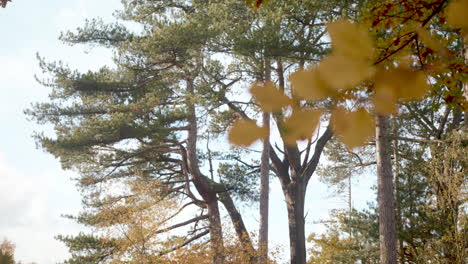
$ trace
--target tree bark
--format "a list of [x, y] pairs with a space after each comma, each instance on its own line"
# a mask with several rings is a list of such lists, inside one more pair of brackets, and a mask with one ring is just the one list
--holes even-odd
[[218, 204], [216, 197], [207, 203], [208, 212], [209, 220], [210, 242], [213, 253], [213, 264], [224, 264], [224, 246], [223, 241], [222, 228], [220, 214]]
[[[268, 259], [268, 233], [269, 211], [269, 171], [270, 173], [269, 165], [270, 167], [269, 158], [270, 139], [268, 135], [263, 141], [263, 147], [261, 156], [260, 187], [260, 205], [259, 203], [260, 211], [259, 242], [258, 249], [259, 247], [259, 264], [263, 264], [267, 263]], [[271, 75], [270, 60], [265, 59], [265, 81], [270, 81]], [[262, 116], [263, 126], [267, 127], [268, 131], [270, 130], [270, 113], [264, 112]]]
[[[269, 196], [269, 136], [263, 140], [263, 148], [261, 158], [261, 172], [260, 195], [260, 217], [259, 240], [259, 264], [267, 263], [268, 257], [268, 238]], [[270, 117], [270, 113], [263, 113], [263, 124], [269, 128]]]
[[252, 264], [257, 262], [256, 251], [253, 246], [249, 233], [248, 233], [241, 215], [238, 211], [230, 195], [226, 192], [221, 192], [223, 193], [219, 193], [219, 199], [223, 204], [229, 215], [233, 224], [236, 234], [242, 246], [243, 252], [248, 258], [248, 263]]
[[288, 186], [285, 195], [287, 205], [288, 219], [289, 230], [290, 250], [290, 264], [302, 264], [306, 263], [305, 231], [304, 204], [305, 197], [305, 193], [304, 184], [295, 182], [291, 182]]
[[378, 189], [379, 228], [380, 246], [380, 256], [381, 264], [397, 264], [396, 236], [395, 214], [394, 199], [394, 194], [393, 179], [391, 159], [391, 147], [388, 134], [389, 130], [388, 117], [378, 115], [376, 118], [376, 141], [377, 163]]

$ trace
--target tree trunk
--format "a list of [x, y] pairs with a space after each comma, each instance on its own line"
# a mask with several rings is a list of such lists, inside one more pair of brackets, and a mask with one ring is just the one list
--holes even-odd
[[388, 117], [378, 115], [376, 119], [376, 140], [377, 162], [378, 190], [379, 227], [380, 245], [380, 256], [381, 264], [397, 264], [396, 235], [394, 197], [393, 178], [390, 151], [391, 147], [388, 135], [389, 130]]
[[220, 214], [218, 204], [216, 197], [207, 203], [208, 212], [209, 220], [210, 242], [213, 253], [213, 264], [224, 264], [224, 250], [222, 230]]
[[[197, 154], [197, 144], [198, 132], [195, 104], [189, 98], [186, 103], [188, 111], [188, 116], [187, 120], [189, 125], [187, 141], [187, 164], [189, 172], [192, 177], [193, 183], [198, 192], [206, 203], [208, 209], [208, 213], [211, 248], [213, 252], [213, 264], [224, 264], [224, 247], [221, 221], [216, 190], [213, 190], [208, 178], [205, 177], [201, 172], [199, 166], [199, 162]], [[190, 96], [194, 94], [193, 79], [187, 79], [187, 92]]]
[[[268, 232], [269, 210], [269, 161], [270, 157], [269, 153], [270, 141], [268, 135], [263, 141], [263, 147], [261, 157], [261, 170], [260, 174], [261, 179], [260, 186], [260, 215], [259, 238], [259, 264], [263, 264], [267, 263], [268, 259]], [[267, 59], [265, 59], [265, 81], [270, 81], [271, 77], [270, 61]], [[264, 112], [262, 116], [263, 126], [267, 127], [268, 131], [270, 130], [270, 113]]]
[[285, 195], [287, 205], [288, 219], [289, 230], [290, 250], [290, 264], [306, 264], [305, 230], [304, 205], [305, 193], [303, 184], [299, 184], [295, 182], [291, 182], [287, 188]]
[[[261, 158], [261, 172], [260, 195], [260, 217], [259, 240], [259, 264], [267, 263], [268, 257], [268, 227], [269, 205], [269, 137], [264, 139], [263, 148]], [[269, 128], [270, 117], [270, 113], [263, 113], [263, 124]]]
[[[399, 238], [398, 234], [402, 232], [403, 230], [401, 210], [401, 204], [399, 199], [401, 190], [400, 181], [400, 160], [398, 152], [399, 150], [399, 144], [398, 139], [394, 139], [393, 149], [394, 163], [394, 176], [395, 198], [395, 207], [396, 221], [395, 226], [396, 224], [397, 238], [397, 253], [400, 263], [404, 263], [405, 256], [404, 251], [403, 239]], [[398, 136], [399, 130], [399, 126], [398, 121], [395, 122], [394, 135], [395, 137]]]
[[241, 244], [244, 255], [248, 258], [247, 262], [252, 264], [257, 262], [256, 251], [253, 246], [251, 239], [248, 233], [244, 223], [242, 217], [235, 206], [233, 200], [227, 192], [219, 193], [219, 199], [223, 204], [227, 211], [230, 217], [234, 227], [234, 229]]

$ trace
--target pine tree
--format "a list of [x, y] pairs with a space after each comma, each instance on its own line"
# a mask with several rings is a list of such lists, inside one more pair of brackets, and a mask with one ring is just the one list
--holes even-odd
[[[225, 205], [242, 245], [247, 253], [253, 254], [253, 247], [242, 219], [231, 197], [234, 191], [220, 181], [220, 176], [211, 179], [201, 170], [199, 138], [207, 130], [206, 119], [200, 118], [204, 111], [213, 112], [212, 106], [221, 106], [219, 102], [213, 100], [218, 82], [227, 79], [219, 68], [219, 63], [211, 59], [205, 44], [218, 36], [216, 30], [205, 24], [207, 7], [204, 2], [180, 3], [166, 1], [138, 2], [128, 1], [119, 17], [123, 21], [138, 22], [142, 27], [142, 33], [132, 32], [120, 24], [104, 24], [98, 20], [92, 20], [74, 33], [70, 32], [63, 35], [62, 39], [72, 44], [100, 44], [116, 51], [116, 68], [103, 67], [97, 72], [78, 73], [59, 63], [48, 63], [40, 59], [42, 69], [51, 75], [52, 81], [42, 83], [52, 88], [50, 102], [37, 104], [26, 113], [40, 123], [49, 123], [54, 126], [56, 137], [37, 135], [36, 139], [43, 148], [59, 158], [64, 168], [80, 171], [79, 184], [86, 198], [85, 203], [91, 218], [82, 220], [95, 227], [105, 223], [99, 216], [103, 209], [132, 199], [132, 195], [142, 195], [127, 190], [129, 182], [140, 180], [149, 182], [162, 199], [169, 201], [182, 200], [186, 203], [179, 206], [180, 211], [187, 208], [196, 208], [198, 216], [188, 221], [193, 228], [179, 246], [186, 245], [194, 239], [209, 234], [214, 263], [224, 263], [223, 234], [219, 203]], [[73, 239], [61, 237], [72, 245]], [[224, 93], [232, 87], [222, 87]], [[211, 76], [212, 72], [222, 75]], [[198, 225], [199, 221], [207, 224]]]

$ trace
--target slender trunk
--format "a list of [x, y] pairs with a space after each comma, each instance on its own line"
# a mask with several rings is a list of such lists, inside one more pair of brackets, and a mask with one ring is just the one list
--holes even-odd
[[[259, 240], [259, 264], [267, 263], [268, 257], [268, 233], [269, 199], [269, 137], [264, 139], [263, 148], [261, 158], [261, 172], [260, 195], [260, 217]], [[270, 113], [263, 113], [263, 121], [265, 126], [269, 127], [270, 117]]]
[[[187, 141], [187, 151], [188, 169], [192, 177], [193, 183], [195, 187], [206, 203], [207, 204], [209, 221], [210, 241], [211, 248], [213, 252], [213, 264], [224, 264], [224, 245], [223, 241], [221, 219], [218, 205], [218, 201], [215, 190], [213, 190], [208, 179], [201, 172], [199, 166], [199, 162], [197, 154], [197, 143], [198, 133], [196, 111], [194, 103], [190, 101], [190, 96], [186, 103], [189, 115], [187, 119], [189, 126]], [[187, 82], [187, 95], [194, 95], [193, 79], [189, 79]]]
[[[270, 141], [268, 135], [263, 141], [263, 147], [261, 156], [260, 189], [260, 216], [259, 239], [259, 264], [263, 264], [267, 263], [268, 259], [268, 238], [269, 204], [269, 158], [269, 149]], [[270, 61], [267, 59], [265, 59], [265, 81], [270, 81], [271, 77]], [[270, 113], [264, 112], [262, 116], [263, 124], [269, 131], [270, 117]]]
[[378, 115], [376, 125], [376, 140], [377, 162], [378, 190], [379, 227], [380, 241], [380, 256], [381, 264], [397, 264], [396, 235], [394, 197], [393, 178], [390, 152], [391, 148], [388, 133], [388, 117]]
[[252, 264], [257, 262], [256, 251], [253, 246], [251, 239], [248, 233], [243, 220], [232, 199], [227, 192], [219, 193], [219, 199], [223, 204], [227, 211], [230, 217], [234, 227], [237, 236], [242, 246], [243, 252], [246, 258], [246, 263]]
[[[395, 180], [394, 178], [395, 186], [395, 202], [396, 222], [396, 226], [397, 234], [401, 233], [403, 230], [401, 210], [401, 206], [399, 196], [400, 198], [400, 193], [401, 189], [400, 185], [399, 166], [398, 143], [398, 139], [395, 139], [394, 146], [394, 162], [395, 170], [394, 174]], [[397, 235], [398, 253], [400, 263], [404, 263], [405, 253], [404, 255], [403, 243], [403, 239], [401, 238]], [[395, 129], [397, 134], [399, 129]]]
[[287, 188], [285, 195], [287, 205], [288, 219], [289, 230], [290, 250], [290, 264], [306, 264], [305, 230], [304, 208], [304, 204], [305, 194], [303, 184], [291, 182]]
[[[352, 214], [352, 177], [350, 174], [348, 177], [348, 212], [348, 216], [351, 222]], [[353, 235], [352, 232], [352, 226], [349, 222], [348, 226], [349, 230], [349, 237], [351, 240]]]

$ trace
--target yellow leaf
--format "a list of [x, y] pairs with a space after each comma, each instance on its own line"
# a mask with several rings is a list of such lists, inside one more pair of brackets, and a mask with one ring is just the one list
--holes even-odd
[[374, 136], [375, 130], [375, 124], [371, 114], [363, 108], [361, 108], [354, 112], [350, 112], [341, 107], [339, 107], [332, 111], [331, 121], [333, 129], [337, 135], [340, 140], [350, 149], [357, 147], [362, 146], [370, 139]]
[[354, 23], [352, 23], [347, 20], [337, 20], [327, 25], [327, 29], [332, 41], [333, 54], [336, 54], [361, 60], [369, 60], [372, 58], [374, 49], [373, 46], [373, 42], [368, 33], [366, 28]]
[[397, 106], [397, 96], [392, 88], [387, 86], [381, 86], [372, 97], [372, 101], [374, 105], [375, 109], [376, 112], [382, 115], [388, 116], [393, 114], [397, 114], [398, 109]]
[[305, 110], [299, 109], [294, 111], [289, 118], [287, 118], [283, 124], [283, 138], [286, 144], [290, 145], [294, 145], [297, 140], [304, 140], [310, 138], [314, 133], [316, 129], [319, 122], [322, 111], [317, 109], [311, 110]]
[[283, 92], [276, 88], [276, 86], [273, 82], [269, 81], [268, 82], [262, 83], [258, 82], [254, 83], [250, 90], [251, 93], [259, 104], [262, 110], [266, 112], [274, 112], [278, 111], [282, 108], [291, 104], [292, 100], [287, 96]]
[[304, 99], [315, 100], [320, 100], [333, 95], [335, 93], [331, 88], [321, 77], [316, 68], [305, 70], [299, 70], [293, 73], [289, 77], [294, 94]]
[[468, 4], [468, 0], [454, 0], [456, 1], [451, 1], [447, 8], [447, 23], [451, 26], [455, 28], [460, 28], [464, 30], [468, 30], [468, 20], [466, 16], [467, 16]]
[[426, 29], [422, 27], [417, 27], [416, 30], [418, 37], [426, 46], [435, 51], [440, 51], [445, 52], [445, 49], [442, 44], [433, 37], [431, 36], [430, 32]]
[[358, 85], [363, 81], [372, 76], [374, 72], [374, 68], [369, 61], [365, 60], [361, 60], [346, 56], [333, 54], [323, 60], [322, 60], [317, 69], [319, 74], [321, 78], [327, 82], [333, 89], [337, 90], [353, 88], [354, 86]]
[[378, 70], [375, 76], [375, 85], [376, 93], [379, 93], [379, 91], [387, 91], [384, 93], [393, 93], [397, 98], [406, 101], [417, 100], [422, 99], [428, 90], [430, 90], [430, 87], [423, 72], [414, 70], [403, 66], [399, 66], [399, 67], [386, 70], [382, 69]]
[[259, 127], [254, 121], [243, 119], [235, 121], [228, 134], [228, 140], [233, 144], [239, 146], [249, 146], [259, 139], [263, 139], [267, 137], [269, 133], [268, 129], [264, 127]]

